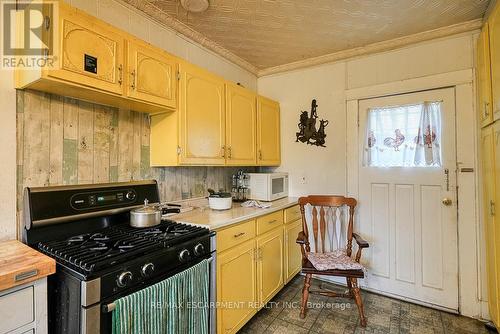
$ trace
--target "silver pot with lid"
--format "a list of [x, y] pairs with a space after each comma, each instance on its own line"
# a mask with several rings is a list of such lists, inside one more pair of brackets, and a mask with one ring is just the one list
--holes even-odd
[[161, 223], [162, 211], [161, 207], [156, 204], [150, 205], [146, 198], [143, 206], [135, 209], [131, 210], [130, 215], [130, 224], [132, 227], [141, 228], [150, 227], [158, 225]]

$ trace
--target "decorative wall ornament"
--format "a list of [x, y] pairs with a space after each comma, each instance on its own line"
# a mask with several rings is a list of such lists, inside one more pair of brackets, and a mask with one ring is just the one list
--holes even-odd
[[316, 103], [316, 99], [313, 99], [311, 105], [311, 112], [310, 117], [307, 111], [301, 111], [300, 118], [300, 122], [298, 123], [299, 131], [300, 132], [296, 132], [296, 142], [300, 142], [305, 143], [310, 145], [314, 145], [318, 146], [325, 147], [325, 140], [326, 136], [325, 129], [329, 122], [328, 120], [321, 119], [319, 122], [319, 129], [316, 131], [317, 109], [318, 105]]

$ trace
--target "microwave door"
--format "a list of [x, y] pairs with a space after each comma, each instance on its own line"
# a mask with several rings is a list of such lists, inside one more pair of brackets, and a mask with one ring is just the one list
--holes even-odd
[[275, 198], [283, 194], [285, 187], [285, 178], [281, 176], [280, 177], [272, 178], [271, 183], [271, 194], [272, 198]]

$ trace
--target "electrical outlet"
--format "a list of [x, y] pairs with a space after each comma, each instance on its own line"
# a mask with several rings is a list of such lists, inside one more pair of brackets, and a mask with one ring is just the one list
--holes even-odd
[[302, 175], [300, 178], [300, 183], [304, 185], [307, 184], [307, 180], [305, 175]]

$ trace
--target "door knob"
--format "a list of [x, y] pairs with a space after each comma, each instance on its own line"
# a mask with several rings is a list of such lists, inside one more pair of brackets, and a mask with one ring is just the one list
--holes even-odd
[[452, 205], [452, 200], [449, 198], [444, 198], [443, 197], [442, 202], [445, 206], [449, 206]]

